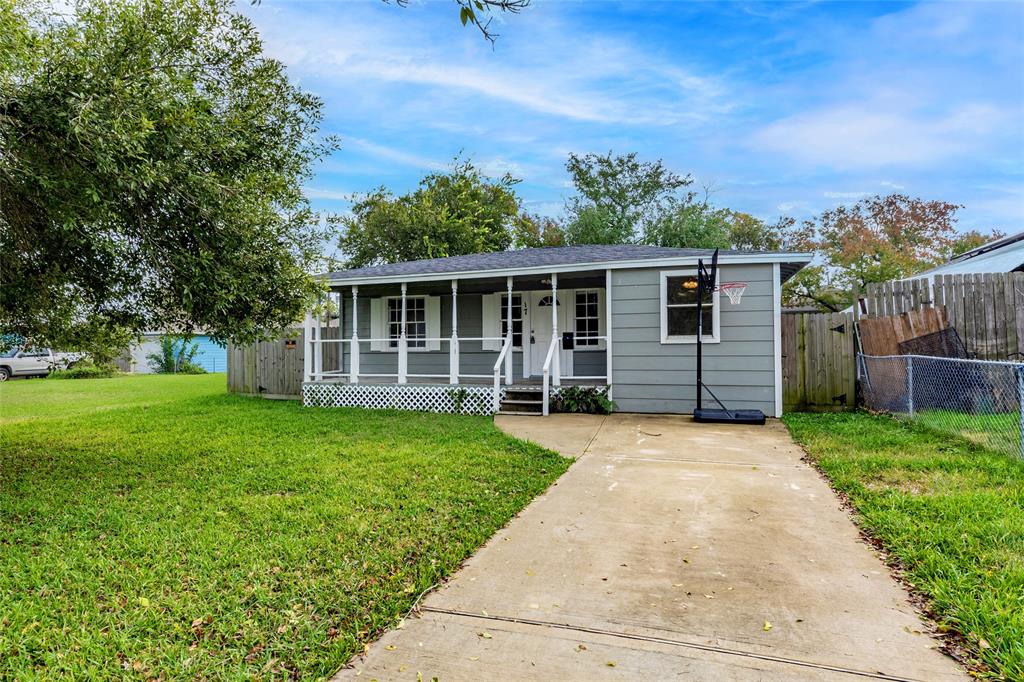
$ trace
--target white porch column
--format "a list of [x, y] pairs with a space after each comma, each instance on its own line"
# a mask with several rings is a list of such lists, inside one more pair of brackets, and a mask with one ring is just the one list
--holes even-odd
[[607, 395], [610, 400], [612, 398], [613, 352], [612, 296], [612, 270], [608, 269], [606, 272], [605, 282], [606, 286], [605, 297], [606, 309], [605, 313], [606, 321], [606, 327], [605, 331], [606, 339], [606, 375]]
[[304, 317], [303, 324], [303, 382], [309, 382], [313, 380], [312, 376], [313, 368], [313, 353], [312, 332], [313, 325], [311, 312], [307, 312]]
[[340, 292], [335, 292], [335, 298], [338, 302], [338, 344], [334, 344], [338, 346], [338, 365], [335, 369], [340, 374], [345, 371], [345, 344], [340, 341], [345, 338], [345, 295]]
[[560, 355], [561, 351], [559, 342], [557, 288], [557, 273], [552, 273], [551, 278], [552, 296], [552, 327], [553, 341], [556, 345], [552, 365], [552, 370], [553, 384], [559, 387], [561, 382], [560, 367]]
[[450, 344], [450, 384], [454, 385], [459, 383], [459, 371], [460, 360], [459, 355], [460, 351], [459, 346], [457, 330], [457, 301], [458, 281], [453, 279], [451, 283], [452, 293], [452, 332]]
[[406, 328], [407, 320], [407, 285], [404, 281], [401, 285], [401, 305], [400, 332], [398, 348], [398, 384], [407, 384], [408, 352]]
[[507, 334], [506, 341], [510, 347], [505, 357], [505, 381], [506, 385], [512, 385], [513, 381], [513, 352], [512, 348], [513, 330], [514, 327], [512, 314], [513, 308], [512, 296], [513, 284], [513, 280], [512, 276], [507, 276], [507, 304], [506, 308], [507, 330]]
[[358, 285], [352, 286], [352, 302], [353, 306], [350, 366], [350, 374], [349, 379], [350, 383], [357, 384], [359, 380], [360, 350], [358, 334]]
[[313, 337], [316, 340], [314, 352], [314, 375], [317, 380], [322, 380], [323, 364], [323, 346], [322, 342], [323, 316], [323, 308], [324, 302], [322, 298], [318, 298], [318, 310], [315, 319], [315, 329]]

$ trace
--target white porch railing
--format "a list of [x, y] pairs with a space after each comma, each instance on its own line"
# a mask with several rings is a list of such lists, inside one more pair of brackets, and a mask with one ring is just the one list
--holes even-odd
[[[498, 357], [493, 368], [494, 389], [493, 398], [493, 408], [496, 413], [500, 406], [501, 376], [502, 366], [506, 357], [511, 351], [513, 339], [512, 335], [508, 335], [506, 338]], [[510, 365], [506, 365], [506, 371], [508, 371]], [[506, 380], [510, 379], [510, 376], [506, 376]]]
[[[553, 336], [549, 346], [543, 367], [542, 373], [543, 377], [542, 381], [543, 387], [543, 402], [542, 411], [544, 416], [548, 416], [550, 409], [550, 390], [551, 368], [553, 359], [559, 355], [555, 352], [559, 345], [559, 339]], [[556, 362], [556, 374], [554, 380], [556, 386], [560, 384], [559, 370], [559, 366]]]

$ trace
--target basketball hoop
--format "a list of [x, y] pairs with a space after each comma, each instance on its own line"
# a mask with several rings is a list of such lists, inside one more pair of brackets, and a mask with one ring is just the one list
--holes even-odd
[[718, 290], [725, 293], [728, 297], [731, 304], [739, 304], [744, 293], [748, 285], [744, 282], [725, 282], [719, 285]]

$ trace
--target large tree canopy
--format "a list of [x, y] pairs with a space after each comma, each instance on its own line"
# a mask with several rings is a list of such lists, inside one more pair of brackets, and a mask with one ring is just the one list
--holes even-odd
[[634, 242], [652, 221], [659, 220], [678, 203], [692, 200], [692, 195], [684, 190], [693, 182], [689, 176], [680, 176], [667, 169], [660, 160], [653, 162], [640, 161], [635, 153], [617, 155], [610, 152], [603, 154], [569, 155], [566, 168], [577, 193], [567, 201], [568, 222], [565, 230], [567, 242], [571, 244], [621, 244]]
[[351, 215], [340, 219], [343, 230], [338, 243], [346, 266], [351, 267], [506, 250], [511, 246], [517, 230], [531, 230], [520, 225], [520, 203], [513, 190], [518, 181], [508, 174], [498, 179], [487, 178], [469, 161], [456, 159], [449, 171], [427, 174], [414, 192], [396, 197], [383, 186], [354, 204]]
[[334, 143], [315, 139], [321, 115], [321, 101], [289, 84], [283, 65], [263, 55], [261, 42], [251, 21], [234, 11], [232, 0], [77, 0], [64, 14], [26, 1], [0, 3], [0, 233], [0, 326], [40, 343], [85, 348], [117, 334], [155, 328], [204, 329], [215, 339], [249, 340], [294, 322], [318, 287], [308, 273], [318, 255], [321, 234], [300, 190], [312, 164]]

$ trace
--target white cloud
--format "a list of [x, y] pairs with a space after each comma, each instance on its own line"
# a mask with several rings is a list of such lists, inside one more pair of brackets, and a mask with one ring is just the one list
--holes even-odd
[[345, 143], [370, 155], [395, 162], [402, 165], [431, 170], [444, 170], [449, 165], [425, 156], [355, 137], [343, 137]]
[[336, 190], [325, 189], [308, 186], [304, 186], [303, 191], [304, 195], [310, 199], [317, 199], [341, 201], [354, 201], [357, 197], [356, 193]]
[[834, 199], [858, 199], [868, 194], [868, 192], [858, 191], [826, 191], [822, 193], [824, 197]]
[[751, 144], [761, 150], [785, 154], [803, 163], [841, 169], [862, 168], [877, 168], [895, 165], [918, 165], [941, 160], [972, 150], [996, 132], [999, 124], [1007, 118], [1006, 114], [992, 106], [981, 104], [965, 105], [936, 116], [909, 111], [901, 111], [881, 105], [852, 104], [827, 107], [787, 117], [772, 123], [755, 132]]

